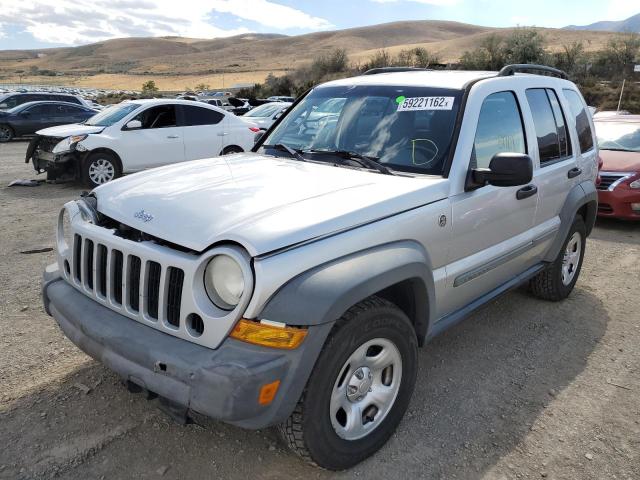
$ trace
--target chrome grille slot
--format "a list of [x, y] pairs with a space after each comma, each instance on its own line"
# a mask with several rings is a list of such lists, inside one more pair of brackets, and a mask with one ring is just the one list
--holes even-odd
[[96, 274], [97, 284], [97, 292], [103, 297], [107, 297], [107, 283], [108, 255], [108, 251], [107, 247], [101, 244], [98, 244], [97, 251], [97, 270]]
[[127, 277], [128, 297], [129, 306], [133, 311], [138, 312], [140, 307], [140, 285], [141, 263], [141, 258], [131, 255], [128, 258], [128, 273]]
[[111, 274], [112, 282], [111, 286], [112, 290], [112, 299], [116, 304], [121, 305], [123, 296], [123, 253], [117, 250], [112, 250], [112, 276]]
[[85, 285], [89, 290], [93, 290], [94, 284], [94, 245], [93, 241], [89, 239], [85, 239], [85, 247], [83, 255], [84, 261], [83, 263], [85, 268], [84, 273]]
[[180, 323], [180, 313], [181, 307], [182, 291], [184, 280], [184, 271], [178, 268], [172, 267], [168, 267], [168, 279], [169, 277], [166, 305], [166, 316], [167, 322], [175, 327], [179, 327]]
[[148, 316], [156, 320], [158, 319], [161, 273], [161, 268], [160, 264], [154, 261], [149, 261], [147, 264], [147, 282], [146, 286], [147, 308], [147, 312]]

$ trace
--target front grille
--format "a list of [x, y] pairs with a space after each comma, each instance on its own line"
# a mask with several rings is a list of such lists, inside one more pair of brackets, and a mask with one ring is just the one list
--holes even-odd
[[[116, 307], [126, 306], [130, 313], [154, 321], [162, 320], [172, 327], [180, 327], [180, 321], [184, 273], [182, 269], [172, 266], [164, 268], [160, 263], [150, 260], [142, 260], [139, 256], [123, 254], [120, 250], [112, 249], [103, 244], [76, 234], [74, 239], [73, 264], [71, 271], [74, 283], [84, 288], [86, 292]], [[126, 305], [122, 304], [126, 298]]]
[[606, 174], [601, 173], [600, 175], [601, 181], [599, 185], [597, 185], [597, 190], [608, 190], [611, 186], [613, 184], [617, 181], [626, 176], [625, 174], [606, 173]]

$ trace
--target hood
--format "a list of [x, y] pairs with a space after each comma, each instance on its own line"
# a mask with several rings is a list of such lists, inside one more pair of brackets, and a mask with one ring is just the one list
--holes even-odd
[[623, 172], [640, 172], [640, 152], [617, 151], [611, 150], [600, 150], [599, 152], [600, 156], [603, 161], [602, 171]]
[[36, 132], [38, 135], [45, 136], [66, 138], [67, 136], [78, 135], [100, 133], [106, 127], [100, 126], [92, 126], [80, 124], [69, 124], [67, 125], [62, 125], [43, 129]]
[[94, 192], [98, 200], [98, 210], [107, 216], [151, 235], [196, 251], [204, 251], [214, 243], [227, 241], [240, 242], [253, 256], [262, 254], [307, 240], [347, 229], [445, 198], [447, 194], [448, 183], [444, 178], [423, 176], [417, 177], [390, 176], [361, 170], [273, 157], [251, 153], [188, 162], [134, 174], [96, 188]]

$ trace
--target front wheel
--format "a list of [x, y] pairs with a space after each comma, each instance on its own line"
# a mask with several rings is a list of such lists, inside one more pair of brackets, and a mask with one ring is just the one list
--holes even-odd
[[97, 152], [90, 155], [84, 160], [81, 171], [82, 181], [87, 187], [94, 188], [100, 185], [104, 184], [117, 178], [122, 175], [122, 169], [119, 160], [112, 154], [108, 152]]
[[290, 449], [311, 463], [332, 470], [342, 470], [353, 466], [367, 458], [383, 446], [396, 429], [406, 410], [414, 388], [417, 369], [417, 341], [416, 334], [408, 318], [399, 308], [387, 301], [376, 297], [371, 297], [353, 307], [337, 322], [320, 355], [301, 399], [289, 419], [279, 427], [279, 432]]

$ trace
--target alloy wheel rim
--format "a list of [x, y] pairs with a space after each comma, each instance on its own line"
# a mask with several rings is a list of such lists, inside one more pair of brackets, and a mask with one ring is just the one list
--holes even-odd
[[562, 272], [562, 283], [566, 286], [570, 284], [575, 276], [579, 265], [582, 245], [581, 244], [581, 236], [579, 232], [574, 232], [567, 244], [563, 257], [561, 274]]
[[9, 129], [6, 127], [0, 127], [0, 139], [2, 140], [6, 140], [10, 139], [11, 135]]
[[115, 176], [115, 167], [109, 160], [100, 158], [92, 162], [89, 168], [89, 177], [94, 183], [99, 185], [111, 181]]
[[369, 434], [381, 424], [395, 403], [402, 379], [402, 358], [396, 345], [388, 339], [376, 338], [366, 342], [355, 350], [341, 368], [333, 388], [330, 401], [330, 415], [332, 425], [337, 435], [346, 440], [357, 440]]

